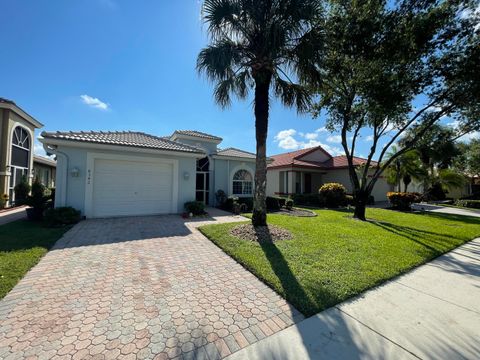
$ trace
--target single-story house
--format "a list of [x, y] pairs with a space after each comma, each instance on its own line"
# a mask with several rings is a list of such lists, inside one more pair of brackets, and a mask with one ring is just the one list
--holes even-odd
[[86, 218], [174, 213], [182, 212], [185, 202], [196, 200], [215, 205], [215, 191], [222, 190], [228, 195], [251, 197], [253, 193], [253, 186], [255, 167], [255, 154], [233, 148], [219, 149], [222, 138], [197, 131], [176, 131], [170, 136], [160, 137], [140, 132], [42, 132], [40, 140], [48, 154], [55, 154], [57, 159], [56, 191], [55, 206], [71, 206], [80, 210]]
[[48, 188], [55, 188], [56, 166], [56, 161], [52, 159], [42, 156], [34, 155], [33, 160], [33, 177], [38, 179], [42, 184]]
[[[352, 193], [352, 188], [349, 176], [348, 168], [348, 164], [346, 156], [333, 156], [320, 146], [275, 155], [270, 157], [273, 161], [267, 166], [267, 196], [279, 195], [300, 194], [317, 193], [322, 184], [332, 182], [342, 183], [346, 188], [348, 193]], [[393, 190], [392, 186], [388, 184], [385, 178], [381, 176], [376, 183], [372, 193], [376, 201], [383, 201], [387, 200], [386, 193]], [[354, 157], [354, 164], [357, 166], [365, 165], [366, 159]], [[371, 164], [375, 166], [376, 162]]]
[[33, 174], [34, 154], [34, 135], [35, 129], [43, 126], [42, 124], [22, 109], [13, 101], [2, 98], [0, 98], [0, 194], [7, 194], [9, 197], [9, 205], [14, 204], [15, 200], [14, 187], [25, 178], [28, 182], [32, 181]]

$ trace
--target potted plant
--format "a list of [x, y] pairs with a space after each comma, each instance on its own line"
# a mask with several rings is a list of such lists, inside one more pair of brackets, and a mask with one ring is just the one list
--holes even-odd
[[2, 194], [0, 197], [0, 209], [4, 209], [6, 205], [7, 201], [8, 203], [9, 198], [8, 194]]
[[45, 186], [36, 178], [32, 185], [31, 190], [31, 195], [27, 199], [27, 204], [31, 207], [26, 209], [28, 220], [42, 220], [44, 211], [45, 211], [48, 198], [45, 194]]

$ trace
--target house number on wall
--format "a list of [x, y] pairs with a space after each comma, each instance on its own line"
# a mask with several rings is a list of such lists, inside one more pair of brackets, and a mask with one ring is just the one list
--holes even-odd
[[91, 171], [92, 170], [88, 169], [87, 184], [91, 184]]

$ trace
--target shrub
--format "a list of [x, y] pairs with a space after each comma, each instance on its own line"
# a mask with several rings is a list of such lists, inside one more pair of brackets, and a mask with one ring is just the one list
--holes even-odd
[[81, 217], [81, 212], [71, 207], [59, 207], [52, 209], [48, 209], [45, 214], [45, 220], [48, 226], [55, 227], [53, 226], [58, 226], [74, 224], [80, 221]]
[[351, 195], [346, 195], [346, 205], [348, 205], [353, 206], [354, 204], [354, 197]]
[[221, 208], [227, 211], [233, 212], [234, 206], [234, 204], [238, 204], [238, 202], [239, 198], [235, 196], [229, 196]]
[[31, 189], [31, 187], [28, 182], [26, 177], [24, 176], [23, 176], [20, 183], [19, 183], [14, 187], [15, 199], [15, 205], [24, 205], [26, 202]]
[[420, 198], [420, 194], [416, 193], [406, 192], [388, 192], [387, 197], [389, 201], [394, 209], [403, 210], [410, 210], [413, 203], [418, 202]]
[[325, 205], [325, 200], [323, 196], [319, 194], [292, 194], [291, 197], [295, 204], [298, 205], [302, 205], [318, 207], [324, 207]]
[[446, 198], [447, 191], [445, 191], [440, 183], [434, 183], [425, 193], [424, 197], [429, 201], [434, 201], [445, 200]]
[[240, 205], [244, 205], [242, 211], [251, 211], [253, 208], [253, 198], [251, 197], [240, 197], [239, 199], [238, 197], [238, 202]]
[[274, 210], [272, 211], [278, 210], [284, 206], [285, 206], [286, 198], [278, 197], [267, 196], [266, 201], [267, 210]]
[[285, 208], [288, 210], [292, 210], [292, 209], [294, 205], [294, 201], [291, 199], [287, 199], [285, 202]]
[[189, 213], [191, 213], [196, 216], [197, 215], [201, 215], [205, 214], [205, 210], [204, 212], [205, 207], [204, 203], [199, 201], [189, 201], [191, 202], [186, 202], [184, 205], [185, 210]]
[[322, 185], [319, 190], [319, 194], [323, 196], [327, 207], [331, 207], [333, 208], [346, 205], [347, 198], [346, 197], [346, 189], [342, 184], [338, 183], [327, 183]]
[[480, 209], [480, 200], [457, 200], [455, 203], [456, 206], [471, 208]]
[[228, 198], [226, 192], [222, 190], [217, 190], [215, 194], [216, 201], [218, 206], [221, 207], [223, 207], [225, 204]]

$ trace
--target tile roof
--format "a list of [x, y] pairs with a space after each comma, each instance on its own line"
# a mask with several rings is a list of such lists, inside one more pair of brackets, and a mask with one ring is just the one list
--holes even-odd
[[[291, 166], [325, 169], [335, 169], [348, 167], [347, 157], [343, 155], [333, 157], [320, 146], [304, 149], [272, 156], [273, 162], [267, 166], [268, 168], [287, 167], [293, 167]], [[308, 153], [315, 151], [315, 150], [319, 149], [329, 156], [329, 159], [323, 162], [319, 162], [308, 160], [309, 161], [300, 159]], [[363, 164], [368, 160], [354, 156], [353, 161], [355, 166]], [[371, 165], [373, 166], [377, 165], [377, 162], [372, 161]]]
[[155, 136], [141, 132], [121, 131], [123, 132], [97, 132], [93, 131], [85, 132], [42, 132], [41, 136], [48, 139], [52, 139], [74, 141], [82, 142], [125, 146], [163, 150], [193, 153], [203, 153], [203, 151], [195, 147], [169, 140], [170, 139]]
[[0, 97], [0, 103], [5, 103], [7, 104], [16, 105], [14, 101], [4, 98]]
[[36, 163], [44, 164], [49, 166], [56, 167], [57, 162], [53, 159], [42, 156], [34, 155], [34, 157], [33, 162]]
[[252, 153], [235, 148], [231, 147], [229, 148], [228, 148], [217, 151], [217, 156], [236, 157], [243, 158], [256, 159], [256, 154]]
[[172, 134], [172, 138], [175, 134], [182, 135], [195, 137], [204, 138], [202, 139], [217, 140], [222, 141], [222, 138], [216, 136], [201, 132], [193, 130], [174, 130], [176, 131]]

